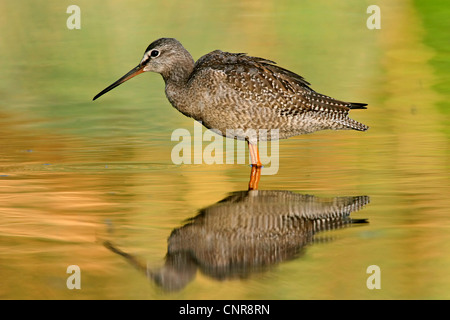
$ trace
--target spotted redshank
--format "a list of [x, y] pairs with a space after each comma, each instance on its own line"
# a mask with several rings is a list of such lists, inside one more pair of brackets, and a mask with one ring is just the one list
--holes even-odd
[[277, 132], [276, 140], [327, 129], [340, 130], [352, 129], [365, 132], [369, 127], [348, 117], [349, 109], [366, 109], [366, 104], [344, 102], [316, 92], [302, 76], [276, 65], [273, 61], [240, 53], [232, 53], [216, 50], [205, 55], [196, 62], [180, 42], [172, 38], [160, 38], [148, 46], [140, 63], [125, 75], [95, 96], [94, 100], [126, 81], [141, 73], [149, 71], [161, 74], [165, 82], [165, 92], [168, 99], [175, 108], [185, 115], [199, 121], [207, 128], [226, 137], [248, 141], [252, 170], [249, 189], [256, 189], [259, 179], [261, 164], [257, 144], [258, 140], [270, 140], [274, 138], [267, 132]]

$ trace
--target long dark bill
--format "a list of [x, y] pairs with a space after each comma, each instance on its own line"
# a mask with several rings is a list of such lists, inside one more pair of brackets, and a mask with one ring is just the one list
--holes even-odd
[[144, 72], [144, 66], [138, 65], [118, 80], [103, 90], [94, 97], [93, 100], [95, 100], [106, 93], [118, 86], [126, 81], [143, 72]]

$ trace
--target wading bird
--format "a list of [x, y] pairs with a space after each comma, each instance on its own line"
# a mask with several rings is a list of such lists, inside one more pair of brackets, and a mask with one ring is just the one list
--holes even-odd
[[257, 146], [258, 139], [272, 140], [270, 135], [261, 136], [260, 132], [270, 132], [275, 129], [277, 133], [276, 140], [327, 129], [340, 130], [351, 129], [365, 132], [369, 127], [348, 117], [349, 109], [365, 109], [367, 104], [344, 102], [316, 92], [302, 76], [278, 66], [272, 61], [239, 53], [232, 53], [216, 50], [205, 55], [196, 62], [180, 42], [172, 38], [160, 38], [148, 46], [140, 63], [125, 75], [95, 96], [94, 100], [126, 81], [141, 73], [149, 71], [161, 74], [165, 82], [165, 93], [171, 104], [179, 111], [185, 115], [199, 121], [207, 128], [226, 137], [248, 141], [252, 167], [249, 189], [256, 189], [259, 179], [261, 163]]

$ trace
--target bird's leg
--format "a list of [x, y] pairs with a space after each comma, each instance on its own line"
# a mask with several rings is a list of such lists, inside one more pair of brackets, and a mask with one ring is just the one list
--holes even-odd
[[260, 160], [258, 146], [249, 142], [248, 142], [250, 157], [251, 155], [251, 163], [252, 167], [251, 172], [249, 184], [249, 190], [257, 190], [258, 188], [258, 184], [260, 179], [262, 164]]
[[257, 190], [258, 188], [258, 184], [260, 180], [261, 171], [261, 167], [255, 166], [252, 165], [251, 170], [250, 180], [249, 183], [248, 190]]
[[261, 168], [262, 166], [262, 164], [260, 160], [258, 146], [249, 142], [248, 143], [249, 151], [251, 158], [251, 162], [253, 168], [255, 166]]

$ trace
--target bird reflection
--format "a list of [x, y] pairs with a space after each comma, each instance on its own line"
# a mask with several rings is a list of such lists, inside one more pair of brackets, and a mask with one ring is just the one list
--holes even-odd
[[105, 247], [122, 256], [133, 265], [144, 273], [159, 286], [166, 290], [173, 291], [180, 290], [193, 280], [198, 270], [211, 277], [219, 280], [246, 277], [253, 273], [263, 271], [283, 261], [298, 257], [306, 245], [314, 241], [314, 235], [321, 231], [336, 229], [359, 223], [368, 222], [364, 219], [351, 219], [350, 213], [359, 210], [370, 201], [368, 196], [324, 198], [285, 191], [248, 190], [232, 193], [224, 199], [210, 206], [200, 210], [198, 215], [190, 219], [182, 226], [173, 230], [168, 240], [168, 248], [164, 265], [156, 270], [150, 269], [138, 258], [123, 251], [108, 241], [104, 242]]

